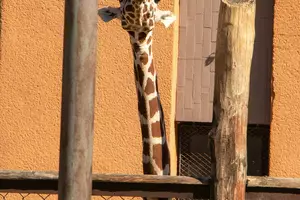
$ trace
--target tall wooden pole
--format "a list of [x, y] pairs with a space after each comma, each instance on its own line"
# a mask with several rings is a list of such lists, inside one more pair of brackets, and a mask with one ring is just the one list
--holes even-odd
[[211, 192], [211, 199], [216, 200], [245, 200], [247, 164], [247, 144], [246, 140], [248, 116], [248, 107], [250, 78], [250, 74], [255, 34], [255, 0], [222, 0], [220, 7], [217, 42], [215, 64], [216, 64], [214, 102], [214, 115], [213, 119], [214, 127], [210, 135], [210, 143], [212, 154], [212, 170], [213, 186]]
[[96, 56], [97, 32], [97, 0], [65, 0], [65, 22], [64, 37], [63, 72], [62, 100], [61, 117], [60, 157], [59, 170], [59, 196], [58, 200], [87, 200], [91, 199], [92, 185], [92, 164], [94, 109], [94, 100]]

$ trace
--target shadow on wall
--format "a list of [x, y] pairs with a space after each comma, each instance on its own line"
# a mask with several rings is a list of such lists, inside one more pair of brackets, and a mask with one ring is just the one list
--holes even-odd
[[263, 124], [268, 125], [270, 124], [271, 108], [271, 87], [272, 65], [273, 36], [273, 22], [274, 4], [274, 0], [266, 0], [262, 1], [257, 1], [256, 12], [256, 22], [255, 20], [256, 35], [254, 45], [251, 73], [250, 87], [249, 106], [249, 124]]
[[[261, 124], [268, 125], [270, 124], [271, 108], [271, 101], [275, 96], [271, 88], [272, 78], [272, 61], [273, 39], [273, 26], [274, 0], [266, 0], [262, 1], [257, 1], [256, 6], [256, 18], [255, 23], [256, 35], [254, 45], [253, 57], [252, 62], [251, 72], [249, 106], [249, 124]], [[215, 59], [215, 52], [212, 52], [205, 61], [205, 67], [209, 67], [209, 66]]]

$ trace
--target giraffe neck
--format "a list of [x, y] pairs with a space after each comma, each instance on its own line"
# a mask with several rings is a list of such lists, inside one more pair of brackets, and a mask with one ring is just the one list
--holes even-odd
[[163, 111], [158, 90], [157, 79], [157, 73], [153, 63], [152, 46], [152, 31], [147, 33], [141, 32], [129, 32], [130, 35], [134, 58], [134, 68], [138, 101], [138, 106], [143, 142], [143, 164], [144, 174], [161, 175], [169, 175], [170, 171], [169, 158], [169, 151], [167, 143]]

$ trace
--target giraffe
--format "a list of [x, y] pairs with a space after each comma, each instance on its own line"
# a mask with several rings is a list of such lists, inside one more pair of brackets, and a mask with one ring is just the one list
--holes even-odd
[[119, 0], [120, 4], [119, 8], [111, 7], [105, 7], [98, 10], [98, 14], [104, 22], [108, 22], [114, 19], [120, 19], [122, 28], [129, 34], [134, 60], [134, 71], [138, 104], [139, 118], [143, 142], [143, 170], [144, 174], [159, 175], [170, 175], [170, 158], [166, 135], [163, 111], [158, 89], [157, 78], [157, 73], [153, 63], [152, 42], [152, 38], [155, 22], [160, 22], [164, 24], [166, 28], [174, 22], [176, 18], [171, 11], [163, 11], [158, 9], [157, 7], [159, 0]]

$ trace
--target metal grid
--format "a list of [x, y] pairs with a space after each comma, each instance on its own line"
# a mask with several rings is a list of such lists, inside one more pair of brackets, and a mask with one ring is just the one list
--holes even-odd
[[200, 125], [197, 123], [178, 123], [178, 129], [179, 165], [179, 175], [185, 176], [200, 177], [209, 177], [211, 168], [211, 161], [209, 149], [208, 144], [208, 139], [207, 135], [211, 129], [211, 125]]
[[[178, 140], [179, 154], [178, 171], [179, 175], [185, 176], [198, 177], [210, 177], [211, 164], [210, 151], [208, 145], [208, 134], [211, 129], [212, 125], [211, 124], [193, 123], [178, 123]], [[257, 176], [264, 176], [268, 175], [269, 157], [269, 126], [258, 126], [248, 125], [247, 141], [247, 145], [248, 167], [248, 175]]]
[[53, 200], [58, 198], [54, 195], [48, 194], [39, 194], [21, 193], [0, 193], [0, 200]]

